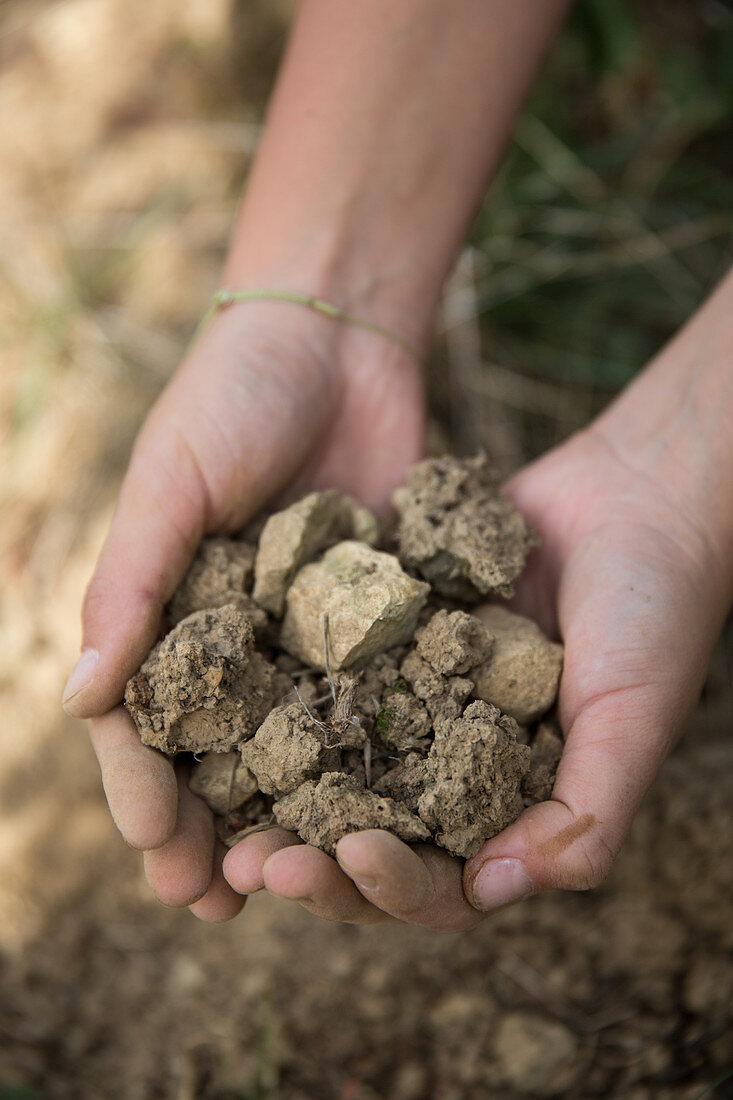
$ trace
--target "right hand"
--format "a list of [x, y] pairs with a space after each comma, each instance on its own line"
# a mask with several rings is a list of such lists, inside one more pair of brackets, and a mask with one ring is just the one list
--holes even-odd
[[[383, 337], [317, 315], [295, 303], [251, 302], [233, 305], [214, 317], [153, 409], [138, 438], [120, 493], [113, 521], [83, 602], [83, 655], [67, 686], [63, 706], [72, 717], [92, 718], [91, 734], [112, 816], [128, 844], [145, 852], [145, 872], [157, 898], [170, 906], [187, 906], [204, 919], [222, 920], [235, 915], [245, 901], [228, 886], [220, 873], [224, 847], [215, 841], [212, 815], [165, 756], [141, 743], [133, 723], [120, 704], [127, 679], [136, 672], [158, 637], [164, 606], [185, 574], [203, 536], [237, 532], [271, 499], [287, 489], [299, 492], [330, 486], [349, 492], [377, 510], [385, 506], [392, 490], [422, 453], [424, 418], [420, 367], [411, 357]], [[274, 846], [282, 830], [272, 830]]]

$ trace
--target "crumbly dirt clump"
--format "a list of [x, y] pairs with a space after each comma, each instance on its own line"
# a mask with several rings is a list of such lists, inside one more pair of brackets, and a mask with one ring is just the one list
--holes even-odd
[[492, 472], [482, 456], [465, 461], [447, 457], [419, 464], [396, 495], [398, 555], [379, 541], [379, 525], [366, 509], [333, 491], [313, 493], [247, 530], [247, 539], [207, 539], [166, 611], [175, 625], [128, 684], [124, 701], [144, 741], [168, 754], [195, 753], [189, 786], [217, 814], [219, 835], [229, 846], [253, 831], [278, 823], [331, 854], [341, 836], [361, 829], [384, 828], [407, 842], [432, 842], [466, 859], [534, 802], [550, 797], [563, 742], [556, 726], [546, 717], [556, 698], [563, 648], [544, 636], [537, 625], [495, 604], [474, 605], [481, 594], [510, 592], [535, 538], [509, 501], [499, 495]]
[[461, 717], [441, 724], [437, 729], [426, 763], [426, 788], [418, 803], [418, 811], [422, 819], [435, 830], [436, 842], [454, 854], [469, 857], [475, 855], [484, 840], [492, 837], [517, 818], [523, 806], [520, 791], [522, 779], [529, 767], [530, 749], [517, 743], [515, 720], [482, 701], [476, 701], [466, 708]]
[[243, 541], [221, 538], [204, 539], [186, 576], [175, 592], [166, 609], [167, 620], [174, 626], [194, 612], [235, 604], [251, 621], [255, 629], [265, 627], [268, 615], [255, 604], [250, 594], [252, 582], [255, 547]]
[[426, 460], [411, 469], [405, 486], [396, 490], [393, 499], [400, 518], [398, 529], [399, 555], [404, 565], [417, 569], [435, 590], [447, 596], [472, 601], [489, 594], [512, 596], [515, 582], [522, 570], [529, 550], [537, 544], [537, 539], [513, 504], [499, 493], [495, 472], [483, 454], [465, 461], [449, 456]]
[[153, 649], [138, 673], [127, 683], [125, 703], [137, 726], [143, 742], [169, 754], [185, 751], [199, 753], [211, 750], [224, 752], [252, 736], [271, 708], [273, 668], [254, 648], [254, 636], [251, 622], [235, 604], [218, 609], [195, 612], [180, 623]]
[[398, 802], [361, 787], [354, 777], [338, 773], [325, 773], [318, 782], [309, 781], [300, 786], [297, 791], [274, 805], [274, 813], [280, 826], [296, 831], [305, 841], [333, 854], [338, 840], [349, 833], [372, 828], [386, 829], [405, 841], [424, 841], [430, 839], [430, 832], [422, 820]]

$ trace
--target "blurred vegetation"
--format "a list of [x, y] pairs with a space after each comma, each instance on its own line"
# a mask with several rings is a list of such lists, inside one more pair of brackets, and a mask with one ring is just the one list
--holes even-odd
[[[472, 387], [505, 405], [522, 453], [534, 455], [579, 426], [628, 381], [691, 314], [730, 263], [733, 220], [733, 147], [729, 119], [733, 101], [733, 8], [715, 0], [691, 4], [674, 0], [581, 0], [575, 6], [519, 124], [512, 147], [476, 221], [471, 236], [475, 312], [480, 319], [480, 340], [485, 360], [496, 365], [494, 378], [476, 375]], [[452, 434], [465, 437], [470, 392], [462, 402], [453, 401]]]

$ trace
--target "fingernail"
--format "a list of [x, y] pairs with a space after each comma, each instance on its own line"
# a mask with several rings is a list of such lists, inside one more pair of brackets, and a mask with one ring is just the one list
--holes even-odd
[[535, 889], [520, 860], [509, 858], [488, 859], [475, 878], [473, 885], [473, 899], [475, 907], [486, 910], [493, 909], [512, 903], [530, 895]]
[[62, 696], [62, 703], [65, 707], [92, 682], [98, 664], [99, 654], [97, 650], [90, 648], [86, 648], [82, 652], [69, 677]]

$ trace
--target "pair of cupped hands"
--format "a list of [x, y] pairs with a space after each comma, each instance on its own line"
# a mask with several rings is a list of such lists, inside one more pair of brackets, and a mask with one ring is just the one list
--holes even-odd
[[406, 352], [379, 336], [284, 303], [248, 303], [223, 310], [199, 339], [144, 424], [120, 493], [112, 526], [83, 603], [83, 652], [64, 693], [67, 713], [89, 718], [110, 811], [127, 844], [144, 852], [145, 873], [155, 896], [167, 906], [188, 907], [199, 919], [222, 922], [239, 914], [247, 895], [264, 888], [327, 919], [366, 923], [394, 919], [443, 931], [466, 930], [479, 923], [490, 910], [553, 887], [575, 890], [595, 886], [606, 877], [640, 801], [696, 700], [721, 620], [719, 552], [680, 477], [672, 476], [666, 459], [627, 444], [622, 406], [512, 477], [505, 491], [541, 535], [512, 605], [565, 642], [559, 713], [566, 743], [551, 800], [528, 809], [465, 864], [433, 846], [409, 846], [377, 829], [341, 839], [334, 859], [280, 828], [254, 833], [228, 851], [217, 840], [211, 811], [188, 788], [184, 770], [143, 744], [120, 702], [127, 679], [138, 669], [158, 635], [165, 603], [184, 574], [204, 535], [236, 532], [269, 500], [331, 485], [382, 509], [409, 466], [422, 456], [424, 421], [421, 369]]

